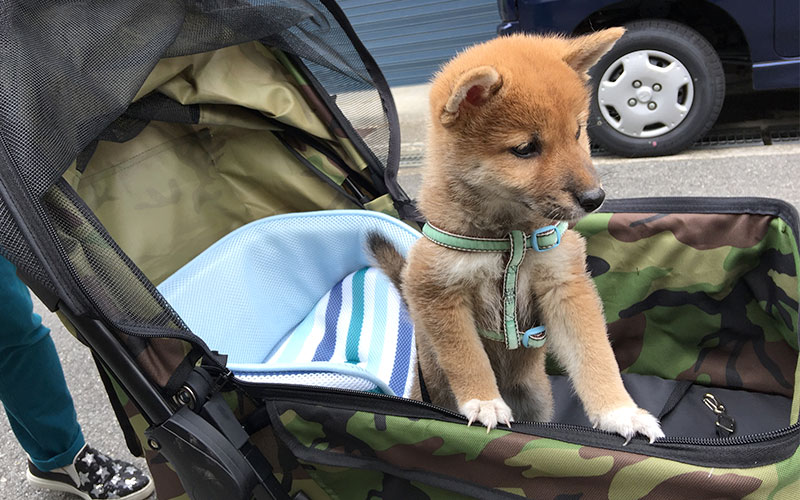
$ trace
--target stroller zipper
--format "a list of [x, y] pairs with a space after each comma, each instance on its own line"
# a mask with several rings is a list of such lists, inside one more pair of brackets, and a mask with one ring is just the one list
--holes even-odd
[[[312, 390], [331, 394], [356, 395], [360, 397], [397, 401], [432, 410], [456, 419], [466, 422], [467, 418], [459, 413], [427, 402], [390, 395], [347, 389], [281, 384], [271, 384], [267, 386], [250, 382], [238, 381], [239, 385], [263, 390], [268, 387], [272, 390], [277, 389], [285, 389], [292, 392]], [[715, 446], [729, 446], [761, 443], [800, 432], [800, 421], [788, 427], [772, 431], [727, 438], [691, 438], [669, 437], [659, 439], [649, 446], [668, 445]], [[496, 429], [514, 431], [514, 426], [521, 426], [565, 431], [599, 437], [604, 436], [619, 438], [618, 434], [589, 427], [571, 424], [548, 422], [524, 421], [515, 421], [510, 429], [500, 425]], [[643, 437], [637, 435], [634, 439], [645, 441]]]

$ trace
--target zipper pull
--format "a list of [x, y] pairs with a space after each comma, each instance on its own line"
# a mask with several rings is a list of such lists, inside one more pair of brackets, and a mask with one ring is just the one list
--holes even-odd
[[716, 433], [718, 437], [723, 438], [728, 437], [735, 432], [735, 420], [727, 414], [725, 406], [711, 393], [706, 393], [703, 398], [703, 402], [716, 416]]

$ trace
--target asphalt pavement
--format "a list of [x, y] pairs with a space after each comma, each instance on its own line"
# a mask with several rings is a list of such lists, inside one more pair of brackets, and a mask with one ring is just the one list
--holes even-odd
[[[611, 157], [601, 157], [594, 160], [608, 199], [669, 196], [764, 197], [782, 199], [800, 208], [800, 142], [766, 146], [753, 146], [690, 150], [674, 156], [654, 158], [626, 159]], [[423, 166], [411, 166], [400, 169], [399, 182], [412, 197], [417, 193], [422, 177]]]
[[[782, 199], [800, 208], [800, 141], [782, 144], [735, 147], [701, 148], [670, 157], [637, 159], [623, 159], [611, 157], [600, 157], [595, 160], [609, 198], [668, 196], [756, 196]], [[53, 330], [53, 335], [86, 438], [93, 446], [115, 457], [131, 460], [88, 350], [68, 334], [55, 317], [37, 302], [34, 309]], [[28, 486], [24, 480], [25, 456], [15, 439], [5, 418], [0, 418], [0, 499], [65, 499], [74, 497], [57, 493], [45, 493]], [[403, 151], [406, 158], [418, 158], [424, 147], [425, 86], [395, 90], [405, 136]], [[418, 192], [422, 170], [417, 161], [405, 161], [400, 173], [400, 182], [413, 197]], [[142, 459], [131, 459], [137, 464], [145, 465]]]

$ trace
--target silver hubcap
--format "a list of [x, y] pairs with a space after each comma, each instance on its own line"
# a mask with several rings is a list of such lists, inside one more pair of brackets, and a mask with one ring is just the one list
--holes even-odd
[[666, 53], [653, 50], [641, 50], [626, 54], [612, 63], [602, 76], [598, 90], [598, 100], [601, 112], [608, 124], [621, 133], [631, 137], [650, 138], [665, 134], [680, 124], [688, 114], [693, 102], [693, 84], [691, 76], [685, 66], [677, 59]]

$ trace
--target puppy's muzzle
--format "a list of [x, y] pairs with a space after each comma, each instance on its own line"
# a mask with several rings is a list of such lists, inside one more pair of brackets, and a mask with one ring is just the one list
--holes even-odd
[[582, 192], [575, 195], [575, 197], [579, 205], [588, 213], [597, 210], [603, 202], [605, 198], [605, 191], [601, 188], [597, 188], [592, 190]]

